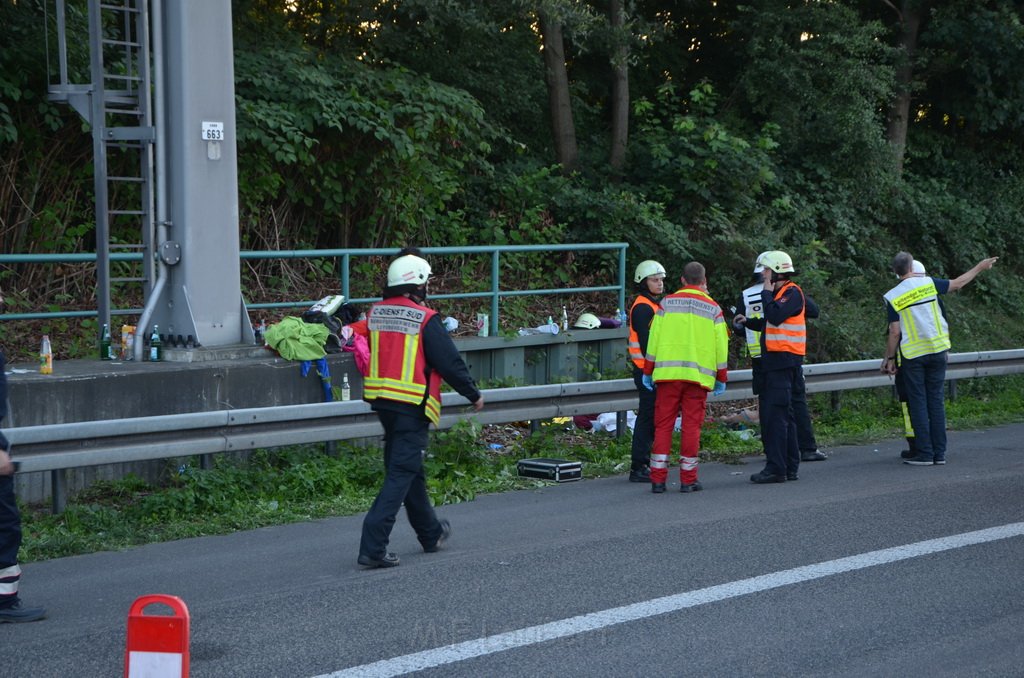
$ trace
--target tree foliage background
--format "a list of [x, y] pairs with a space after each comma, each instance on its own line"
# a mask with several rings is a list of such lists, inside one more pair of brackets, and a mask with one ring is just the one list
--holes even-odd
[[[1020, 347], [1024, 330], [1005, 315], [1024, 291], [1019, 272], [1024, 239], [1024, 25], [1024, 3], [1010, 0], [409, 0], [233, 0], [242, 244], [248, 250], [628, 241], [630, 267], [645, 258], [660, 259], [674, 279], [692, 258], [707, 264], [712, 294], [726, 307], [739, 295], [759, 251], [782, 248], [793, 254], [802, 284], [822, 305], [814, 361], [877, 356], [884, 324], [880, 296], [894, 282], [887, 264], [897, 250], [908, 249], [936, 276], [955, 277], [989, 254], [1001, 256], [998, 266], [948, 303], [958, 349]], [[47, 24], [53, 16], [46, 0], [0, 0], [0, 244], [5, 252], [93, 251], [91, 141], [85, 125], [70, 109], [47, 102]], [[5, 293], [22, 309], [89, 304], [91, 278], [85, 269], [34, 266], [1, 271]], [[520, 261], [521, 286], [550, 287], [607, 275], [608, 260], [539, 255]], [[290, 269], [280, 262], [247, 271], [248, 288], [290, 299], [312, 296], [332, 272]], [[449, 285], [485, 277], [486, 261], [448, 261]], [[85, 25], [84, 1], [68, 0], [70, 27]], [[68, 58], [83, 82], [88, 56], [77, 43]]]

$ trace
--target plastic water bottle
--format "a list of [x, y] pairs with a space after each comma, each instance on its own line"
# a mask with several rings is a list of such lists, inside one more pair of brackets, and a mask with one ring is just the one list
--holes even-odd
[[152, 333], [150, 337], [150, 342], [149, 360], [152, 362], [162, 361], [162, 341], [158, 330], [158, 326], [154, 324]]
[[564, 304], [562, 308], [562, 313], [561, 328], [563, 332], [567, 332], [569, 327], [567, 310]]
[[130, 361], [134, 360], [134, 344], [136, 331], [134, 326], [122, 326], [122, 360], [126, 361]]
[[347, 373], [343, 375], [341, 390], [341, 401], [347, 401], [351, 400], [351, 390], [349, 381]]
[[616, 308], [616, 317], [620, 322], [622, 327], [628, 325], [628, 318], [625, 312], [623, 312], [620, 308]]
[[51, 345], [48, 335], [44, 334], [42, 338], [39, 356], [40, 363], [39, 372], [42, 374], [53, 374], [53, 357]]
[[112, 339], [110, 330], [108, 324], [104, 324], [102, 328], [99, 356], [101, 360], [113, 360], [112, 347]]

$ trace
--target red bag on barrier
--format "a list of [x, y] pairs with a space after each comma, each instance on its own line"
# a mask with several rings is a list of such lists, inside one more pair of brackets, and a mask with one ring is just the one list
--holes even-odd
[[354, 331], [350, 326], [346, 326], [341, 329], [342, 345], [342, 349], [347, 352], [353, 352], [357, 368], [362, 376], [366, 377], [369, 373], [370, 351], [367, 339], [361, 334]]

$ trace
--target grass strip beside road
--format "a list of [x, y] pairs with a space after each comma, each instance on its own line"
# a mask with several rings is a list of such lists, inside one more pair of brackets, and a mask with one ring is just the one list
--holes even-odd
[[[137, 545], [366, 512], [377, 493], [382, 472], [378, 445], [337, 444], [336, 454], [327, 455], [321, 445], [258, 451], [244, 459], [219, 456], [212, 470], [200, 470], [194, 457], [170, 462], [157, 483], [135, 477], [100, 482], [70, 498], [65, 512], [55, 516], [44, 506], [23, 506], [22, 563], [105, 550], [119, 550]], [[516, 462], [522, 458], [549, 457], [583, 461], [585, 479], [622, 474], [629, 471], [631, 436], [584, 432], [568, 421], [548, 422], [531, 436], [526, 422], [482, 427], [469, 420], [450, 430], [433, 432], [427, 465], [428, 485], [435, 505], [472, 501], [477, 495], [541, 486], [546, 482], [517, 476]], [[890, 388], [843, 392], [837, 410], [830, 394], [813, 395], [810, 403], [819, 445], [824, 448], [903, 436], [902, 414]], [[947, 405], [949, 428], [961, 430], [1024, 421], [1024, 375], [960, 381], [956, 399]], [[710, 421], [703, 429], [701, 460], [731, 463], [761, 452], [756, 430]], [[712, 404], [708, 413], [714, 421], [733, 410], [756, 403]]]

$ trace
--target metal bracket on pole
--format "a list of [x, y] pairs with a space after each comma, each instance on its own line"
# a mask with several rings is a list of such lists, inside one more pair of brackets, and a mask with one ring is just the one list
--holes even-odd
[[175, 241], [163, 241], [159, 247], [159, 258], [165, 265], [172, 266], [178, 264], [181, 260], [181, 247], [179, 243]]

